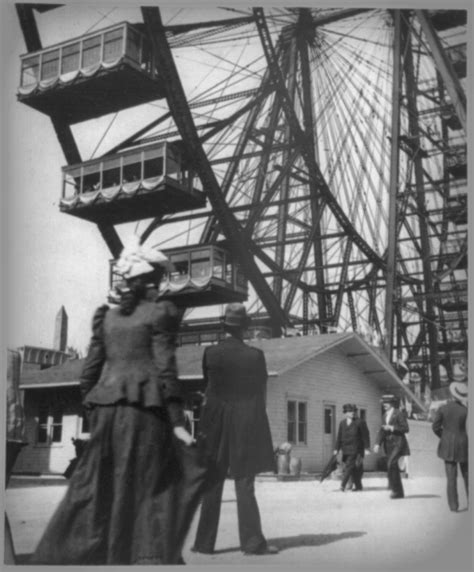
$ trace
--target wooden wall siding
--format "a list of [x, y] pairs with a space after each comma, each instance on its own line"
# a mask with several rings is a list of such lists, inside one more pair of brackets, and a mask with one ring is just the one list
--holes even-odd
[[[270, 378], [268, 383], [267, 408], [275, 448], [287, 439], [287, 400], [292, 399], [307, 401], [307, 445], [293, 445], [292, 455], [302, 459], [302, 470], [308, 472], [321, 471], [325, 463], [323, 449], [324, 427], [324, 404], [331, 404], [335, 406], [336, 416], [336, 433], [339, 422], [343, 417], [342, 405], [349, 402], [357, 404], [359, 408], [366, 408], [367, 418], [372, 443], [380, 426], [381, 418], [380, 399], [382, 392], [376, 382], [353, 367], [349, 359], [339, 350], [335, 348], [311, 359], [280, 376]], [[364, 464], [367, 470], [376, 469], [376, 456], [372, 454], [366, 460]]]

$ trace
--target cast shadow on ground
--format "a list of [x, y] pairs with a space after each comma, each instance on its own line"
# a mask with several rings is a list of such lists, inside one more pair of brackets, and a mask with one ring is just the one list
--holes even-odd
[[[268, 544], [274, 545], [281, 551], [292, 548], [305, 547], [314, 547], [324, 545], [351, 538], [358, 538], [367, 534], [365, 531], [350, 531], [337, 534], [306, 534], [287, 537], [278, 537], [267, 539]], [[221, 554], [240, 551], [240, 547], [233, 547], [219, 550], [215, 550], [214, 554]]]
[[433, 498], [440, 498], [440, 495], [430, 494], [420, 494], [416, 495], [405, 495], [405, 499], [414, 499]]
[[[368, 486], [370, 487], [364, 486], [362, 490], [363, 491], [356, 491], [362, 493], [372, 491], [377, 491], [388, 490], [386, 486]], [[350, 493], [351, 492], [355, 492], [353, 491], [347, 490], [346, 492]], [[340, 490], [338, 488], [337, 490], [333, 492], [340, 492]]]

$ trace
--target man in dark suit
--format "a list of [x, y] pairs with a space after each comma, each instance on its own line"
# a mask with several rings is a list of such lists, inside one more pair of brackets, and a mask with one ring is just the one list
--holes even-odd
[[362, 484], [358, 478], [357, 465], [361, 460], [364, 453], [364, 449], [368, 449], [370, 445], [366, 440], [367, 435], [364, 435], [360, 420], [354, 418], [355, 412], [355, 407], [351, 404], [344, 404], [343, 409], [346, 418], [341, 421], [339, 425], [334, 454], [342, 450], [342, 460], [344, 464], [344, 470], [340, 489], [343, 493], [350, 478], [352, 480], [356, 490], [362, 490]]
[[383, 416], [383, 423], [376, 439], [376, 443], [374, 447], [374, 452], [378, 453], [381, 445], [383, 446], [387, 457], [387, 472], [389, 484], [392, 499], [400, 499], [404, 497], [404, 491], [399, 468], [399, 461], [400, 457], [410, 455], [409, 446], [405, 434], [409, 432], [408, 422], [405, 415], [398, 409], [398, 399], [393, 396], [387, 396], [382, 401], [384, 411]]
[[265, 400], [267, 373], [265, 358], [261, 350], [246, 345], [243, 341], [243, 336], [250, 323], [243, 304], [236, 303], [227, 305], [223, 326], [228, 335], [221, 343], [206, 348], [203, 357], [203, 372], [206, 388], [200, 424], [202, 433], [205, 437], [211, 469], [210, 483], [204, 495], [193, 551], [208, 554], [213, 553], [216, 541], [224, 481], [229, 471], [235, 482], [240, 543], [242, 551], [246, 554], [275, 554], [279, 550], [275, 547], [268, 545], [261, 529], [260, 516], [254, 489], [255, 475], [260, 472], [275, 470], [275, 461], [268, 419], [265, 408]]
[[442, 406], [437, 411], [432, 426], [433, 431], [440, 439], [438, 447], [438, 456], [444, 460], [447, 479], [447, 498], [450, 511], [457, 512], [458, 508], [457, 473], [457, 464], [459, 463], [467, 494], [468, 494], [468, 437], [466, 428], [467, 412], [467, 383], [459, 382], [452, 382], [449, 387], [453, 400]]
[[370, 433], [366, 421], [360, 417], [359, 417], [357, 405], [354, 404], [354, 418], [360, 425], [362, 440], [360, 444], [359, 454], [356, 459], [355, 468], [353, 475], [353, 491], [360, 491], [363, 489], [362, 480], [364, 469], [363, 461], [366, 454], [370, 455]]

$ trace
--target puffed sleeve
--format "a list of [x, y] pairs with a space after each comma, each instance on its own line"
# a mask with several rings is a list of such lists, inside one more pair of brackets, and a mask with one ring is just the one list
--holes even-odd
[[97, 382], [99, 380], [105, 360], [105, 348], [103, 340], [103, 322], [106, 314], [110, 306], [104, 305], [97, 309], [93, 317], [92, 324], [92, 335], [87, 356], [84, 364], [80, 378], [80, 388], [81, 394], [83, 401], [87, 394]]
[[158, 377], [163, 393], [168, 411], [171, 421], [174, 426], [185, 426], [185, 419], [183, 407], [183, 398], [181, 386], [177, 375], [176, 352], [176, 340], [179, 324], [179, 316], [177, 308], [172, 302], [166, 301], [160, 301], [155, 304], [155, 311], [152, 329], [152, 338], [153, 356], [154, 362], [158, 372]]

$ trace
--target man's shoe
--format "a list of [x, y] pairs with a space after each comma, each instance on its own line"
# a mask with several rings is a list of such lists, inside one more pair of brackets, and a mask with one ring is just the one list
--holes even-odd
[[400, 499], [404, 498], [404, 494], [396, 493], [392, 493], [390, 496], [391, 499]]
[[195, 546], [193, 546], [190, 548], [191, 552], [203, 554], [214, 554], [214, 552], [213, 550], [209, 551], [199, 549]]
[[274, 555], [279, 553], [279, 549], [276, 546], [272, 545], [266, 545], [265, 547], [254, 552], [244, 552], [245, 555], [250, 555], [248, 556], [257, 555]]

